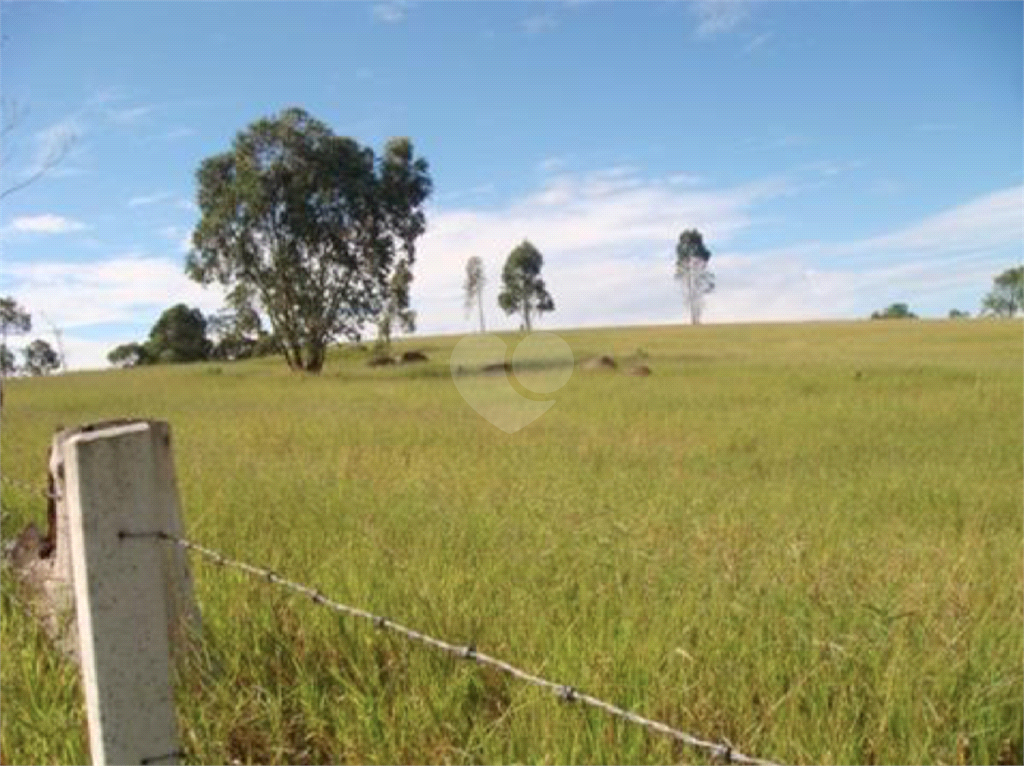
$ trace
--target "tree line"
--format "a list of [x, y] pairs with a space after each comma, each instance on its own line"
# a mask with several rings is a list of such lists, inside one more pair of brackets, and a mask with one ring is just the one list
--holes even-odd
[[[181, 303], [166, 310], [152, 327], [148, 339], [116, 347], [107, 359], [122, 366], [281, 354], [291, 369], [315, 373], [322, 369], [329, 344], [343, 338], [360, 340], [368, 327], [375, 328], [378, 348], [387, 349], [395, 332], [414, 332], [417, 313], [409, 306], [417, 241], [427, 228], [424, 207], [433, 187], [428, 162], [417, 154], [409, 138], [392, 138], [379, 154], [351, 138], [338, 136], [325, 124], [297, 107], [257, 121], [238, 133], [227, 150], [203, 160], [196, 174], [199, 217], [185, 265], [187, 276], [204, 285], [218, 283], [227, 291], [227, 306], [211, 317]], [[529, 331], [540, 316], [556, 308], [542, 276], [544, 259], [536, 245], [525, 239], [510, 252], [502, 270], [498, 306], [508, 315], [519, 315], [522, 329]], [[711, 253], [697, 228], [683, 230], [675, 246], [675, 273], [691, 323], [700, 324], [706, 297], [715, 290], [715, 278], [709, 267]], [[1013, 317], [1024, 305], [1020, 294], [1021, 268], [998, 277], [992, 295], [986, 298], [986, 312]], [[481, 258], [467, 261], [464, 287], [466, 311], [478, 310], [481, 331], [485, 331], [483, 292], [487, 281]], [[25, 369], [50, 371], [55, 354], [43, 340], [26, 349]], [[906, 304], [895, 304], [876, 318], [911, 315]], [[4, 336], [20, 327], [13, 314], [4, 320]], [[4, 341], [4, 370], [14, 363]]]
[[[993, 278], [993, 288], [983, 297], [979, 316], [1011, 319], [1024, 312], [1024, 265], [1007, 269]], [[892, 304], [884, 309], [873, 312], [870, 318], [874, 320], [883, 319], [914, 319], [918, 318], [905, 301]], [[948, 313], [948, 319], [968, 319], [972, 315], [967, 311], [953, 307]]]

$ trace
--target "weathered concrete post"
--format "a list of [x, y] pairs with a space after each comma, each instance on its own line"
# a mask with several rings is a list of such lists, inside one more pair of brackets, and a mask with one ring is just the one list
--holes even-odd
[[[173, 695], [173, 658], [191, 631], [198, 629], [198, 616], [184, 550], [156, 537], [125, 537], [123, 533], [167, 532], [181, 537], [181, 526], [168, 423], [149, 421], [104, 423], [58, 434], [63, 476], [60, 489], [67, 515], [67, 529], [81, 663], [93, 764], [176, 763], [179, 753]], [[62, 526], [58, 518], [56, 564], [61, 564]]]

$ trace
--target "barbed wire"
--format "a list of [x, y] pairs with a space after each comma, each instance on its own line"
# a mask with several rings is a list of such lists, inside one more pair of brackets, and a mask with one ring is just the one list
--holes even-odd
[[4, 483], [17, 489], [33, 494], [40, 494], [44, 499], [61, 500], [60, 495], [47, 489], [31, 483], [22, 481], [0, 473], [0, 483]]
[[755, 766], [779, 766], [773, 762], [747, 755], [737, 750], [727, 741], [723, 744], [705, 740], [584, 693], [572, 686], [554, 682], [530, 673], [499, 659], [478, 651], [475, 645], [459, 646], [431, 636], [370, 612], [329, 599], [319, 590], [282, 577], [271, 570], [227, 557], [219, 552], [163, 531], [147, 532], [120, 531], [120, 539], [153, 538], [170, 542], [204, 556], [222, 567], [231, 567], [304, 595], [316, 604], [344, 614], [369, 621], [379, 628], [391, 631], [461, 658], [495, 668], [521, 680], [552, 692], [565, 702], [579, 702], [625, 720], [673, 738], [692, 747], [707, 751], [729, 763], [748, 764]]

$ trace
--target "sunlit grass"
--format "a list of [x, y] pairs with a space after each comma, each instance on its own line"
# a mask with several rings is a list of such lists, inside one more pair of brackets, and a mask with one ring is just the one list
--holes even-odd
[[[428, 365], [369, 370], [358, 353], [337, 353], [319, 378], [291, 375], [278, 360], [81, 374], [7, 384], [3, 412], [3, 474], [39, 481], [52, 428], [115, 417], [155, 417], [172, 423], [187, 535], [198, 541], [320, 588], [333, 597], [488, 653], [709, 739], [728, 739], [744, 752], [788, 762], [885, 763], [1021, 762], [1024, 720], [1022, 523], [1024, 346], [1019, 322], [867, 322], [789, 325], [628, 328], [561, 333], [580, 361], [602, 353], [650, 365], [651, 378], [577, 370], [548, 413], [512, 436], [487, 423], [461, 399], [447, 371], [453, 338], [413, 338], [402, 346], [427, 351]], [[609, 763], [703, 761], [706, 756], [517, 682], [321, 610], [296, 596], [192, 560], [205, 640], [179, 683], [179, 719], [189, 762], [470, 762]], [[9, 762], [81, 762], [88, 757], [77, 680], [6, 596], [2, 627], [2, 751]], [[44, 515], [41, 501], [4, 485], [5, 535]]]

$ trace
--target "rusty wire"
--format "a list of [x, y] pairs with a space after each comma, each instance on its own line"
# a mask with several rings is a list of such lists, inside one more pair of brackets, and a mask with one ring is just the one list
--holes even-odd
[[331, 600], [319, 590], [287, 579], [268, 569], [229, 558], [218, 552], [193, 542], [162, 531], [150, 532], [133, 532], [123, 531], [118, 534], [121, 539], [140, 538], [156, 538], [195, 552], [223, 567], [231, 567], [304, 595], [314, 603], [344, 614], [367, 620], [380, 629], [388, 630], [462, 658], [495, 668], [521, 680], [552, 692], [565, 702], [579, 702], [672, 738], [692, 747], [704, 750], [728, 763], [749, 764], [756, 766], [778, 766], [774, 762], [747, 755], [735, 749], [731, 745], [707, 741], [672, 727], [664, 723], [650, 719], [582, 692], [570, 685], [556, 683], [525, 671], [499, 659], [478, 651], [474, 645], [459, 646], [428, 635], [367, 611]]

